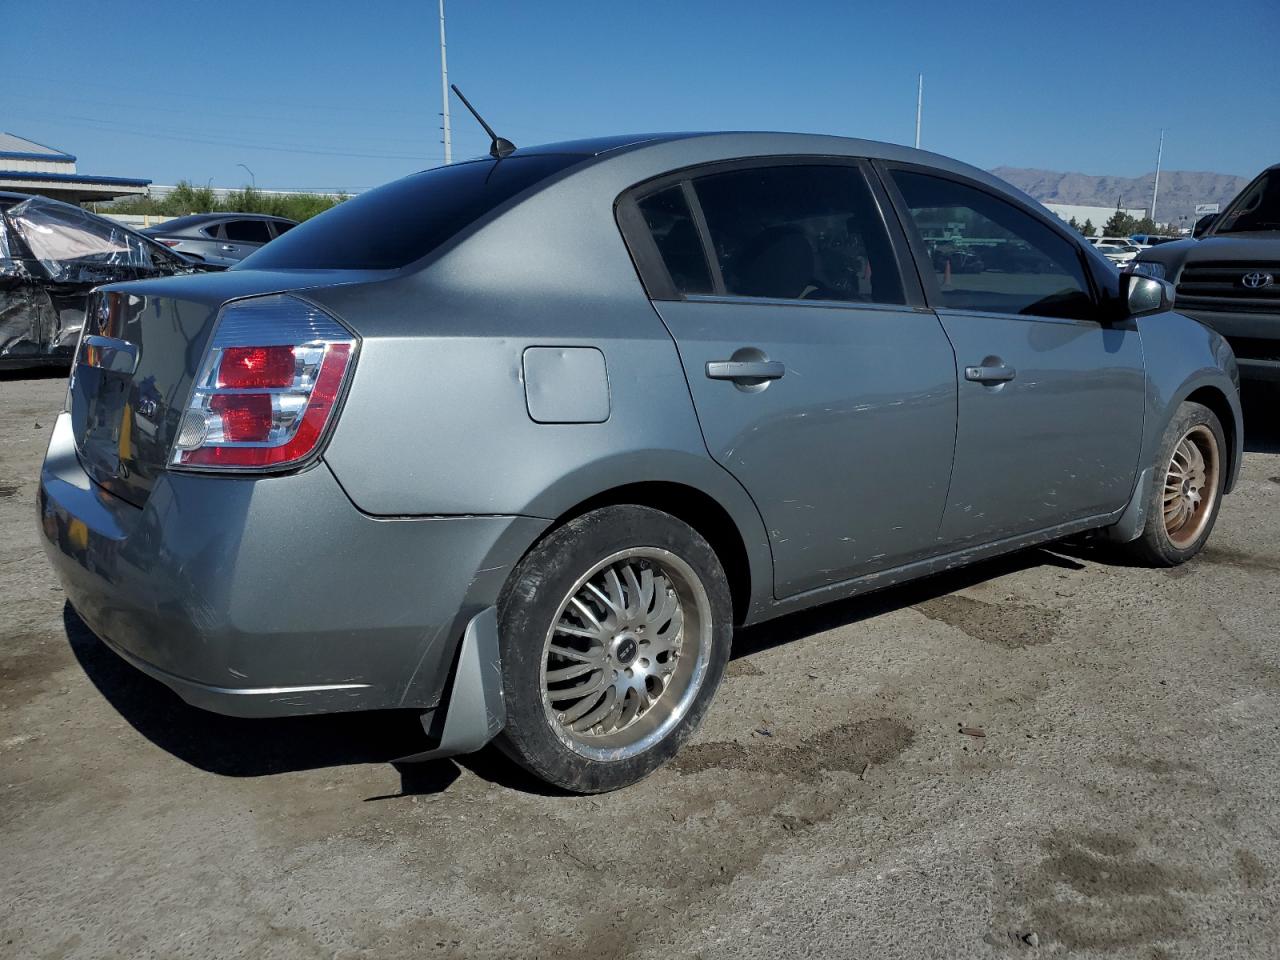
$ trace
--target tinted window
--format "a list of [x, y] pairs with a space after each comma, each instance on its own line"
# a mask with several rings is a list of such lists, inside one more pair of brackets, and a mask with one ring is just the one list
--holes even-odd
[[230, 220], [224, 224], [225, 238], [229, 241], [264, 244], [271, 239], [266, 221], [256, 220]]
[[944, 306], [960, 309], [1045, 316], [1087, 318], [1092, 310], [1092, 300], [1076, 245], [1019, 208], [982, 191], [947, 179], [897, 170], [893, 173], [932, 264]]
[[540, 181], [585, 159], [580, 155], [538, 154], [499, 160], [469, 161], [417, 173], [354, 197], [301, 224], [245, 260], [235, 269], [312, 268], [353, 269], [395, 269], [421, 258], [491, 210]]
[[1280, 171], [1270, 171], [1262, 176], [1228, 207], [1216, 229], [1216, 233], [1280, 230]]
[[272, 224], [276, 236], [279, 236], [290, 230], [296, 224], [280, 221], [273, 221]]
[[766, 298], [903, 303], [903, 290], [889, 240], [861, 171], [853, 166], [796, 165], [743, 169], [698, 178], [694, 181], [727, 294]]
[[681, 185], [675, 185], [640, 200], [637, 204], [662, 257], [674, 286], [680, 294], [708, 294], [714, 291], [698, 231], [691, 216]]

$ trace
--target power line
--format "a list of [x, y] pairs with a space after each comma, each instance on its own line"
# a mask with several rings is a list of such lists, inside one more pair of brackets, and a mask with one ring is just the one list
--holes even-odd
[[445, 19], [445, 0], [439, 0], [439, 21], [441, 76], [443, 131], [443, 158], [446, 165], [452, 162], [450, 119], [449, 106], [449, 88], [447, 72], [446, 38]]

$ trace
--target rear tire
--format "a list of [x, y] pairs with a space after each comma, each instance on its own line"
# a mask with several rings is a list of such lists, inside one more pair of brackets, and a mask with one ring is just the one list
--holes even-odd
[[546, 537], [518, 564], [499, 601], [500, 642], [507, 725], [496, 742], [508, 756], [543, 780], [571, 792], [592, 793], [616, 789], [638, 781], [671, 758], [699, 724], [721, 680], [731, 649], [732, 604], [725, 574], [713, 549], [695, 530], [670, 515], [645, 507], [625, 505], [600, 508], [572, 520]]
[[1183, 402], [1163, 434], [1155, 465], [1155, 475], [1147, 503], [1145, 528], [1141, 536], [1124, 547], [1139, 562], [1168, 568], [1186, 562], [1202, 550], [1212, 531], [1219, 511], [1226, 472], [1226, 443], [1221, 423], [1211, 409], [1197, 403]]

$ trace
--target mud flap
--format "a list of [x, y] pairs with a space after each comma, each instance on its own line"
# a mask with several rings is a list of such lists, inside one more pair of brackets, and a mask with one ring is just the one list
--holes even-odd
[[473, 752], [482, 748], [500, 732], [506, 721], [498, 640], [496, 607], [488, 607], [469, 621], [464, 634], [451, 687], [443, 708], [424, 715], [423, 724], [426, 733], [437, 744], [434, 748], [397, 759], [395, 763], [413, 763]]
[[1130, 500], [1118, 521], [1103, 531], [1110, 541], [1116, 543], [1126, 543], [1135, 540], [1142, 535], [1145, 528], [1148, 498], [1150, 493], [1150, 486], [1153, 481], [1153, 469], [1149, 467], [1141, 472]]

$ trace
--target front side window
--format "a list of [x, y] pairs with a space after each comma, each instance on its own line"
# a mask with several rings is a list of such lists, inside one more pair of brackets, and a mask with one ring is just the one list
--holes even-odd
[[1076, 246], [1047, 225], [1013, 205], [970, 186], [925, 174], [895, 169], [892, 174], [916, 228], [936, 279], [942, 306], [954, 309], [1013, 314], [1085, 319], [1092, 315], [1093, 301]]
[[904, 304], [902, 283], [887, 233], [861, 170], [849, 165], [790, 164], [785, 166], [748, 168], [701, 176], [693, 181], [722, 277], [725, 294], [759, 298]]

